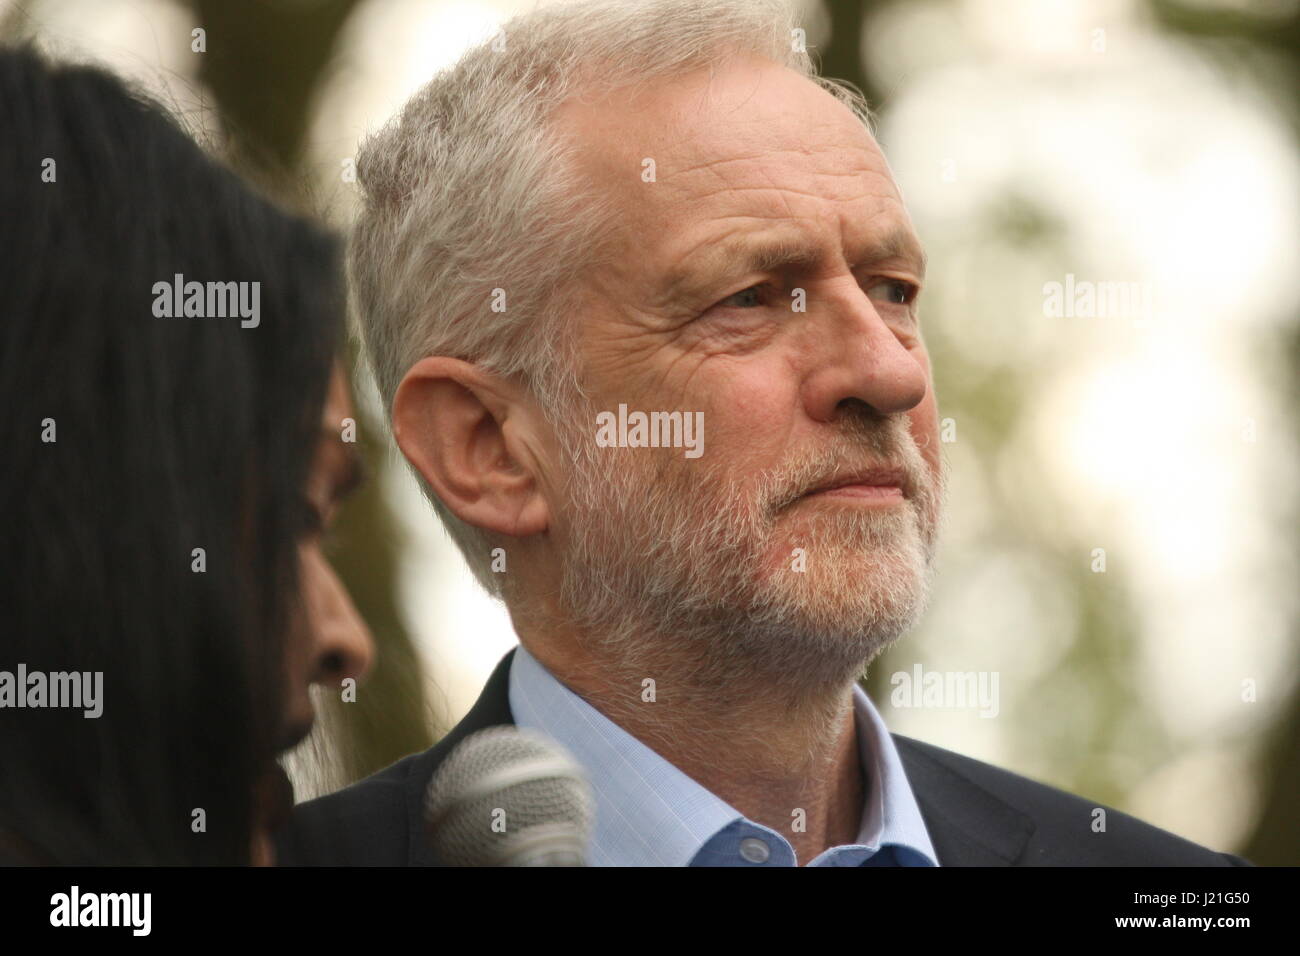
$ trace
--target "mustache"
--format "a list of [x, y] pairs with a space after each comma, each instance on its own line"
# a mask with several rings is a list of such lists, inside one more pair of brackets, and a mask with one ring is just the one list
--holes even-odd
[[912, 437], [906, 417], [901, 415], [881, 416], [868, 409], [844, 416], [836, 435], [829, 444], [813, 452], [804, 452], [794, 457], [789, 463], [764, 472], [759, 481], [759, 504], [769, 517], [776, 516], [810, 493], [831, 484], [876, 471], [892, 471], [902, 475], [902, 493], [910, 500], [929, 491], [929, 477], [919, 448]]

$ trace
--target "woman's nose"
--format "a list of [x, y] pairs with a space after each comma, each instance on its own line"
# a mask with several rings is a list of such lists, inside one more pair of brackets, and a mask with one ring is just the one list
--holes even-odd
[[314, 635], [312, 683], [322, 683], [335, 686], [346, 678], [361, 679], [368, 671], [374, 659], [374, 643], [368, 628], [357, 611], [344, 585], [322, 555], [312, 568], [316, 579], [313, 589], [317, 598], [312, 630]]

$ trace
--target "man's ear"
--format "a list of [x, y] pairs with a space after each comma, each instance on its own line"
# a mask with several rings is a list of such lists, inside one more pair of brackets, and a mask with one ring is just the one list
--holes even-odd
[[542, 444], [529, 431], [537, 417], [527, 414], [526, 397], [522, 387], [458, 359], [435, 356], [423, 359], [407, 371], [394, 396], [392, 418], [394, 437], [403, 454], [450, 510], [469, 525], [516, 538], [544, 532], [549, 524], [549, 509], [540, 489], [537, 458], [532, 451]]

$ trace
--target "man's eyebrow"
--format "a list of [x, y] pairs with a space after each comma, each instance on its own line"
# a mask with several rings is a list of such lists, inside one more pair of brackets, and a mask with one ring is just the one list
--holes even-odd
[[[811, 267], [822, 259], [822, 249], [804, 241], [784, 238], [752, 240], [742, 236], [712, 245], [668, 273], [665, 279], [665, 287], [669, 294], [691, 290], [721, 274], [776, 271]], [[924, 280], [928, 257], [913, 232], [906, 227], [898, 226], [871, 244], [862, 260], [863, 264], [892, 259], [910, 259], [915, 264], [918, 279]]]
[[928, 262], [928, 257], [916, 234], [909, 228], [900, 226], [891, 230], [883, 239], [876, 243], [866, 261], [872, 262], [895, 258], [912, 260], [916, 266], [918, 280], [924, 280]]

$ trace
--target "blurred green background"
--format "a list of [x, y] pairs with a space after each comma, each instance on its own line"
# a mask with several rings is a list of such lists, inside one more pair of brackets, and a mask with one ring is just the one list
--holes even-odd
[[[1296, 679], [1300, 592], [1300, 393], [1300, 0], [883, 0], [810, 0], [799, 7], [823, 72], [861, 87], [878, 117], [878, 134], [932, 260], [922, 311], [952, 468], [949, 516], [933, 604], [922, 625], [873, 666], [867, 685], [892, 728], [1107, 803], [1192, 839], [1264, 864], [1300, 864], [1300, 685]], [[529, 3], [387, 0], [0, 0], [0, 35], [33, 39], [58, 56], [99, 61], [141, 82], [245, 174], [292, 203], [345, 227], [355, 200], [349, 165], [358, 139], [384, 122], [424, 81]], [[301, 798], [336, 788], [430, 744], [469, 708], [488, 672], [513, 641], [504, 611], [479, 592], [395, 455], [354, 343], [348, 347], [373, 480], [344, 513], [334, 560], [377, 639], [377, 666], [354, 704], [322, 696], [320, 727], [288, 762]], [[994, 671], [1000, 676], [999, 714], [894, 706], [890, 677], [920, 665], [927, 671]], [[1048, 308], [1050, 284], [1121, 283], [1136, 296], [1104, 315]]]

